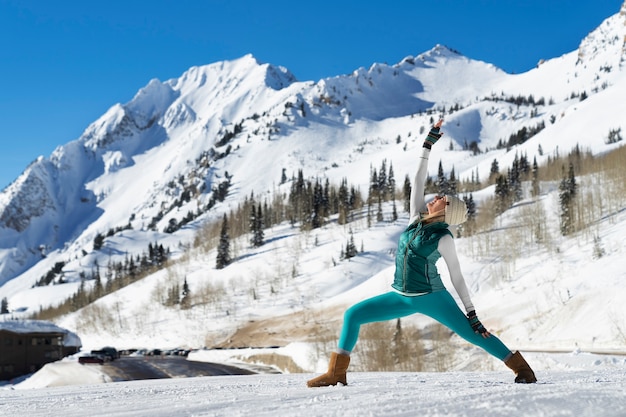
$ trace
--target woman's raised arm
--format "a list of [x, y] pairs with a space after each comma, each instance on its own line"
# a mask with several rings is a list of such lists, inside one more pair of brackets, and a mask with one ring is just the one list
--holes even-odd
[[425, 139], [420, 156], [418, 160], [418, 166], [411, 190], [410, 205], [410, 217], [409, 224], [412, 224], [419, 216], [421, 211], [425, 210], [425, 184], [428, 171], [428, 159], [432, 145], [444, 134], [439, 132], [440, 128], [443, 123], [443, 119], [440, 119], [432, 128]]

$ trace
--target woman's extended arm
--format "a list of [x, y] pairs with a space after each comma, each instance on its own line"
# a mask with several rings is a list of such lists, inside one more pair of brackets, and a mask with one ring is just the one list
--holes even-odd
[[425, 183], [428, 170], [428, 158], [431, 150], [423, 147], [419, 158], [417, 171], [412, 185], [410, 200], [410, 217], [409, 224], [412, 224], [419, 216], [421, 211], [425, 210], [425, 197], [424, 193], [425, 189]]
[[431, 146], [444, 134], [438, 132], [443, 123], [443, 119], [440, 119], [433, 127], [425, 140], [418, 162], [418, 166], [411, 191], [410, 202], [410, 217], [409, 224], [412, 224], [419, 216], [421, 211], [425, 210], [425, 197], [424, 193], [425, 189], [425, 185], [428, 169], [428, 160], [430, 153]]

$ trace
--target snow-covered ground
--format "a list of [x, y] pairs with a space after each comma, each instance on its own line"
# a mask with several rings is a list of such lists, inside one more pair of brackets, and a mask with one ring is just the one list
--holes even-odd
[[69, 360], [44, 367], [37, 379], [39, 383], [62, 380], [52, 370], [64, 365], [66, 377], [82, 384], [77, 386], [60, 386], [36, 389], [28, 381], [0, 391], [0, 416], [96, 416], [119, 417], [142, 416], [159, 417], [182, 416], [274, 416], [425, 416], [529, 416], [626, 417], [626, 357], [594, 355], [573, 352], [568, 354], [524, 353], [530, 362], [540, 366], [559, 363], [560, 370], [537, 371], [539, 383], [527, 385], [513, 383], [512, 373], [505, 369], [489, 372], [453, 372], [431, 373], [393, 372], [354, 372], [348, 374], [348, 386], [310, 389], [304, 384], [313, 374], [224, 376], [103, 383], [106, 378], [98, 372], [99, 366], [83, 366]]
[[[527, 385], [513, 383], [513, 375], [507, 368], [486, 372], [348, 372], [348, 386], [308, 389], [305, 382], [315, 374], [264, 374], [240, 376], [221, 376], [114, 382], [96, 365], [80, 365], [73, 357], [47, 365], [34, 375], [16, 384], [0, 387], [0, 416], [123, 416], [169, 417], [174, 416], [360, 416], [529, 416], [626, 417], [626, 356], [598, 355], [580, 352], [560, 353], [523, 353], [535, 369], [539, 383]], [[214, 350], [194, 352], [189, 360], [228, 361], [235, 365], [247, 366], [242, 362], [232, 361], [234, 355], [245, 356], [245, 351]], [[295, 344], [277, 350], [298, 362], [305, 359], [303, 345]]]
[[[624, 265], [626, 217], [623, 201], [592, 176], [579, 178], [584, 199], [603, 208], [589, 230], [564, 239], [558, 231], [558, 184], [542, 183], [539, 198], [526, 197], [499, 218], [492, 233], [455, 239], [464, 274], [481, 321], [512, 349], [521, 349], [538, 375], [538, 385], [514, 385], [512, 373], [480, 351], [463, 351], [447, 372], [350, 372], [350, 386], [308, 390], [305, 381], [324, 368], [333, 340], [312, 355], [313, 329], [322, 323], [325, 338], [338, 335], [343, 309], [353, 303], [389, 290], [397, 238], [409, 219], [404, 212], [397, 221], [389, 221], [391, 206], [384, 206], [386, 220], [368, 226], [365, 217], [341, 227], [332, 219], [318, 231], [302, 232], [285, 222], [265, 232], [266, 245], [250, 249], [247, 236], [231, 241], [236, 262], [217, 272], [214, 252], [187, 248], [201, 224], [193, 222], [174, 234], [149, 231], [141, 223], [155, 215], [161, 201], [172, 201], [164, 184], [188, 171], [187, 161], [209, 145], [192, 140], [201, 127], [212, 126], [212, 138], [222, 126], [207, 125], [213, 114], [197, 117], [199, 125], [181, 123], [195, 118], [181, 103], [179, 123], [163, 146], [128, 140], [102, 150], [106, 173], [86, 185], [79, 182], [91, 176], [91, 162], [68, 173], [80, 173], [74, 188], [94, 191], [67, 201], [81, 201], [76, 216], [68, 216], [68, 223], [83, 225], [95, 215], [82, 206], [97, 203], [99, 217], [71, 244], [46, 254], [9, 244], [14, 232], [3, 228], [1, 255], [12, 267], [22, 262], [17, 255], [28, 254], [39, 261], [27, 273], [0, 286], [0, 296], [8, 298], [13, 317], [21, 317], [44, 306], [58, 304], [78, 289], [78, 272], [144, 251], [148, 242], [158, 242], [171, 249], [174, 263], [168, 267], [55, 321], [80, 336], [84, 350], [110, 345], [120, 348], [159, 348], [217, 346], [237, 337], [240, 346], [283, 346], [270, 351], [290, 358], [304, 373], [113, 382], [98, 366], [81, 366], [73, 357], [44, 367], [38, 373], [0, 388], [0, 416], [108, 416], [237, 415], [414, 416], [626, 416], [626, 357], [583, 353], [578, 350], [624, 354], [626, 347], [625, 270]], [[533, 109], [504, 102], [473, 101], [478, 92], [463, 93], [450, 102], [440, 102], [455, 93], [450, 75], [416, 66], [414, 70], [428, 87], [419, 99], [443, 104], [466, 103], [470, 105], [446, 117], [444, 142], [431, 154], [430, 174], [435, 176], [440, 159], [465, 179], [475, 172], [485, 179], [495, 158], [504, 171], [518, 154], [538, 155], [540, 165], [556, 154], [564, 154], [576, 143], [600, 156], [622, 145], [605, 143], [609, 130], [625, 131], [623, 108], [617, 105], [626, 93], [626, 78], [621, 71], [595, 73], [608, 58], [621, 59], [622, 46], [595, 48], [585, 40], [589, 72], [578, 65], [578, 50], [516, 77], [494, 74], [492, 91], [556, 99], [531, 117], [524, 113]], [[308, 128], [290, 129], [270, 140], [242, 135], [234, 139], [232, 159], [217, 160], [215, 169], [236, 173], [231, 199], [215, 209], [215, 219], [252, 192], [264, 198], [284, 167], [289, 175], [302, 167], [307, 176], [321, 175], [335, 182], [344, 177], [366, 191], [371, 168], [379, 166], [384, 157], [393, 164], [398, 185], [406, 174], [413, 175], [415, 155], [422, 143], [413, 132], [430, 123], [428, 115], [387, 114], [382, 105], [380, 114], [346, 120], [346, 127], [323, 122], [334, 113], [308, 114]], [[546, 129], [508, 153], [494, 149], [497, 141], [531, 122], [546, 121]], [[190, 359], [241, 364], [261, 350], [198, 350]], [[163, 294], [185, 280], [198, 300], [191, 309], [163, 305]], [[290, 92], [284, 88], [255, 109], [275, 108], [280, 120], [302, 120], [291, 113], [280, 117]], [[66, 284], [32, 287], [60, 260], [65, 261]], [[59, 149], [55, 158], [76, 162], [86, 146], [109, 131]], [[439, 47], [421, 57], [448, 69], [464, 60]], [[127, 223], [131, 213], [137, 225], [106, 238], [102, 251], [90, 251], [95, 234]], [[313, 96], [357, 83], [359, 72], [355, 80], [339, 78], [302, 90]], [[616, 31], [600, 39], [623, 39], [623, 17], [614, 16], [600, 29]], [[115, 106], [93, 129], [119, 126], [114, 121], [127, 114]], [[338, 258], [351, 233], [361, 253], [350, 261]], [[478, 139], [485, 153], [472, 157], [460, 150], [463, 143]], [[491, 70], [487, 64], [470, 63], [467, 84]], [[539, 221], [549, 239], [537, 243], [527, 223]], [[249, 57], [233, 63], [257, 73], [260, 67]], [[40, 242], [39, 234], [51, 235], [40, 223], [25, 240]], [[423, 329], [431, 324], [419, 315], [402, 322]], [[584, 101], [563, 98], [582, 90], [597, 91]], [[494, 194], [492, 186], [473, 194], [479, 204]], [[372, 115], [361, 108], [367, 100], [351, 100], [356, 115]], [[211, 73], [215, 66], [190, 70], [179, 82], [203, 72]], [[29, 188], [33, 210], [40, 208], [42, 199]], [[264, 97], [250, 88], [242, 88], [244, 97]], [[367, 73], [374, 79], [385, 71], [377, 66]], [[247, 115], [239, 113], [227, 119], [236, 124]], [[143, 103], [142, 94], [128, 106], [131, 110]], [[200, 98], [221, 96], [210, 92], [191, 94]], [[163, 184], [154, 180], [154, 172], [164, 172]], [[152, 83], [144, 92], [158, 92], [159, 83]], [[257, 123], [252, 117], [246, 126], [251, 132]], [[0, 203], [8, 201], [10, 189], [0, 196]], [[428, 81], [430, 72], [442, 78]], [[611, 88], [596, 88], [601, 81]], [[63, 181], [63, 196], [70, 187]]]

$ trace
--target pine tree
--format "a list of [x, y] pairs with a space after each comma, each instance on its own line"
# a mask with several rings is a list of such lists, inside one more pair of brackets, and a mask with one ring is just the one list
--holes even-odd
[[398, 219], [398, 215], [397, 210], [395, 198], [392, 201], [392, 221], [394, 222]]
[[249, 228], [251, 235], [250, 239], [250, 243], [252, 247], [256, 247], [255, 235], [257, 224], [257, 218], [256, 220], [257, 213], [254, 200], [252, 201], [250, 205], [249, 212]]
[[386, 166], [386, 159], [383, 159], [380, 170], [378, 176], [378, 191], [383, 201], [387, 201], [388, 195], [387, 169]]
[[301, 222], [301, 230], [310, 230], [315, 227], [313, 227], [314, 212], [313, 205], [313, 191], [312, 186], [310, 181], [306, 181], [305, 185], [304, 192], [301, 199], [301, 205], [300, 209], [299, 218]]
[[573, 198], [577, 193], [577, 184], [575, 176], [574, 167], [574, 165], [570, 162], [569, 166], [567, 182], [569, 191]]
[[260, 202], [255, 208], [254, 200], [251, 204], [249, 218], [250, 219], [249, 224], [250, 231], [252, 235], [250, 240], [250, 244], [254, 247], [259, 247], [263, 245], [264, 241], [264, 228], [263, 213]]
[[96, 268], [95, 272], [92, 272], [92, 276], [95, 281], [93, 292], [95, 296], [96, 299], [101, 297], [103, 294], [103, 286], [101, 281], [101, 277], [99, 269], [99, 267], [96, 263]]
[[329, 217], [331, 213], [331, 209], [330, 184], [328, 177], [326, 179], [323, 192], [322, 201], [322, 214], [325, 219]]
[[375, 168], [371, 168], [370, 180], [369, 199], [369, 203], [371, 204], [379, 199], [378, 198], [378, 197], [380, 193], [378, 174]]
[[315, 184], [313, 189], [312, 202], [312, 214], [311, 227], [314, 229], [318, 228], [322, 226], [324, 222], [324, 192], [321, 184], [318, 179]]
[[339, 189], [338, 196], [338, 224], [342, 225], [348, 223], [348, 219], [350, 202], [350, 196], [346, 177], [341, 182]]
[[289, 197], [289, 206], [291, 210], [290, 219], [292, 225], [295, 225], [295, 223], [302, 220], [302, 214], [304, 210], [302, 207], [306, 192], [306, 185], [304, 179], [303, 171], [299, 169], [298, 173], [298, 177], [292, 181], [291, 189]]
[[457, 190], [458, 185], [457, 183], [454, 166], [451, 171], [448, 183], [448, 193], [451, 195], [456, 196], [458, 191]]
[[262, 246], [264, 243], [264, 218], [260, 203], [257, 207], [256, 226], [255, 235], [255, 244], [258, 246]]
[[510, 189], [508, 181], [506, 177], [502, 175], [498, 175], [496, 179], [495, 195], [496, 199], [496, 210], [497, 214], [502, 214], [510, 205]]
[[393, 165], [394, 164], [390, 163], [388, 176], [387, 181], [388, 194], [392, 200], [395, 200], [396, 190], [396, 184], [394, 174]]
[[352, 229], [350, 229], [349, 232], [350, 236], [348, 242], [347, 242], [344, 254], [345, 259], [349, 259], [356, 256], [358, 253], [358, 251], [355, 245], [354, 240]]
[[411, 184], [408, 174], [405, 177], [403, 188], [404, 206], [404, 211], [409, 212], [410, 210], [410, 199], [412, 187]]
[[8, 300], [5, 296], [1, 301], [0, 304], [0, 314], [8, 314], [9, 312], [8, 305], [9, 307]]
[[569, 174], [565, 175], [565, 166], [562, 167], [563, 174], [563, 178], [559, 186], [560, 219], [560, 228], [562, 235], [566, 236], [573, 232], [574, 228], [573, 219], [573, 203], [577, 188], [576, 180], [575, 178], [573, 165], [570, 161], [568, 173]]
[[540, 192], [539, 177], [539, 168], [537, 163], [536, 156], [533, 161], [532, 170], [532, 190], [531, 192], [533, 197], [537, 197], [538, 196]]
[[182, 307], [180, 308], [187, 309], [191, 307], [191, 294], [189, 286], [185, 276], [182, 289], [180, 302], [181, 306]]
[[395, 222], [398, 218], [397, 208], [396, 203], [396, 187], [393, 168], [393, 165], [390, 163], [388, 179], [388, 187], [390, 199], [392, 200], [392, 221]]
[[377, 213], [377, 220], [378, 222], [382, 222], [384, 219], [383, 215], [382, 202], [382, 195], [379, 194], [378, 196]]
[[467, 207], [468, 221], [474, 221], [476, 217], [476, 205], [473, 198], [473, 196], [470, 192], [469, 196], [464, 196], [463, 199], [465, 202]]
[[522, 154], [519, 161], [519, 165], [520, 175], [522, 179], [527, 180], [530, 172], [531, 171], [529, 161], [528, 163], [528, 158], [526, 153], [525, 153], [523, 154]]
[[511, 168], [508, 172], [508, 178], [509, 186], [513, 196], [513, 201], [519, 201], [523, 198], [522, 191], [522, 186], [520, 165], [520, 161], [516, 152], [516, 154]]
[[93, 250], [96, 251], [101, 249], [102, 248], [105, 237], [105, 236], [100, 233], [99, 233], [95, 236], [93, 244]]
[[450, 192], [449, 185], [448, 181], [446, 177], [443, 168], [441, 160], [439, 163], [438, 170], [437, 185], [438, 191], [437, 191], [439, 195], [446, 195]]
[[489, 179], [491, 181], [493, 177], [499, 175], [499, 164], [496, 158], [492, 162], [490, 170]]
[[230, 252], [230, 240], [228, 232], [228, 222], [226, 214], [224, 214], [223, 219], [219, 242], [217, 250], [216, 267], [218, 269], [222, 269], [231, 263]]

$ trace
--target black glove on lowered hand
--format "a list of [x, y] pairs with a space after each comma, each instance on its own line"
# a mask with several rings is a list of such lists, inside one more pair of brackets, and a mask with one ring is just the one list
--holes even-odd
[[467, 315], [468, 320], [470, 325], [474, 331], [475, 333], [482, 334], [487, 333], [486, 329], [477, 317], [476, 312], [474, 311], [470, 311]]

